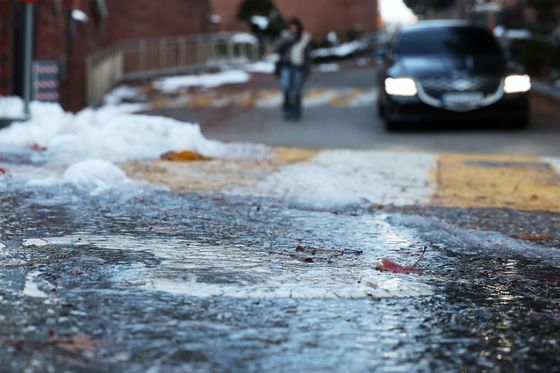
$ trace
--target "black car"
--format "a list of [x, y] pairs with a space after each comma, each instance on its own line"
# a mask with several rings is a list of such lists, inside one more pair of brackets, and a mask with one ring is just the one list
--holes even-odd
[[517, 128], [526, 127], [529, 119], [529, 102], [528, 95], [531, 85], [530, 77], [523, 74], [519, 67], [510, 61], [494, 36], [486, 29], [470, 25], [464, 22], [446, 21], [427, 21], [406, 27], [399, 31], [388, 48], [382, 53], [383, 67], [380, 71], [379, 113], [385, 120], [387, 128], [391, 130], [407, 127], [414, 124], [427, 124], [440, 123], [450, 128], [459, 123], [483, 123], [499, 124]]

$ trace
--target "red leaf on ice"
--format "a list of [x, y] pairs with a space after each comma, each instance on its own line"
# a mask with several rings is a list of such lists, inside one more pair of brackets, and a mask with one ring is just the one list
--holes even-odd
[[7, 170], [4, 168], [0, 167], [0, 175], [7, 175], [9, 174]]
[[43, 146], [40, 145], [35, 143], [31, 147], [32, 150], [37, 151], [46, 151], [47, 149], [47, 147]]
[[397, 263], [391, 260], [387, 259], [382, 260], [382, 263], [378, 266], [379, 270], [383, 271], [387, 271], [396, 273], [407, 274], [420, 274], [425, 273], [423, 269], [416, 268], [416, 266], [423, 257], [427, 249], [425, 246], [421, 255], [415, 263], [411, 266], [404, 266]]
[[383, 271], [387, 271], [396, 273], [409, 274], [420, 274], [424, 272], [424, 270], [413, 267], [409, 267], [400, 265], [390, 260], [386, 259], [384, 259], [379, 267], [379, 269]]

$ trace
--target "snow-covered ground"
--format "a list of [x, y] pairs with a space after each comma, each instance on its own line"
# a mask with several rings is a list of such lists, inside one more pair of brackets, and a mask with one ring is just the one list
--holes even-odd
[[353, 41], [351, 42], [343, 43], [337, 46], [326, 48], [321, 48], [313, 50], [311, 54], [313, 58], [323, 58], [332, 57], [343, 58], [351, 56], [353, 54], [366, 49], [368, 45], [366, 42], [360, 41]]
[[[58, 104], [34, 102], [31, 105], [31, 118], [27, 121], [14, 123], [7, 128], [0, 130], [0, 148], [4, 151], [14, 152], [20, 154], [31, 154], [31, 161], [41, 164], [40, 168], [27, 165], [14, 165], [6, 166], [7, 172], [0, 181], [5, 181], [7, 175], [12, 176], [11, 180], [35, 186], [50, 185], [57, 183], [70, 183], [81, 186], [90, 185], [98, 191], [117, 185], [122, 186], [128, 182], [126, 175], [118, 168], [118, 163], [140, 160], [158, 159], [165, 152], [190, 150], [210, 157], [228, 158], [265, 156], [266, 148], [258, 145], [240, 144], [227, 144], [206, 139], [202, 134], [199, 125], [181, 122], [168, 118], [133, 114], [137, 106], [123, 104], [115, 106], [108, 105], [98, 109], [88, 108], [76, 114], [65, 112]], [[0, 111], [17, 113], [22, 104], [20, 98], [0, 98]]]
[[191, 87], [213, 88], [227, 84], [239, 84], [248, 82], [251, 78], [250, 74], [242, 70], [230, 70], [221, 72], [209, 74], [175, 76], [158, 79], [152, 83], [154, 88], [166, 93], [171, 93], [183, 91]]

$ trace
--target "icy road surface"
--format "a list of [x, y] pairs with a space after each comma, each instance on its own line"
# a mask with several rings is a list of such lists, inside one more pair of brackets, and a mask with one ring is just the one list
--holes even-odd
[[[484, 371], [556, 371], [560, 365], [560, 255], [557, 247], [559, 214], [483, 208], [431, 207], [423, 204], [435, 190], [429, 174], [436, 160], [430, 154], [329, 151], [292, 164], [271, 164], [272, 150], [260, 146], [216, 143], [205, 139], [196, 125], [113, 112], [84, 112], [74, 116], [52, 109], [61, 121], [36, 120], [1, 133], [0, 218], [0, 368], [8, 372], [94, 371], [111, 372], [254, 371]], [[265, 171], [243, 174], [258, 181], [246, 189], [177, 192], [129, 177], [122, 162], [159, 156], [159, 152], [184, 147], [228, 158], [223, 164], [233, 167], [237, 159], [251, 158], [248, 163]], [[428, 251], [418, 265], [423, 275], [381, 272], [377, 267], [384, 257], [406, 266], [416, 262], [424, 246]], [[169, 178], [170, 172], [160, 165], [140, 163]]]

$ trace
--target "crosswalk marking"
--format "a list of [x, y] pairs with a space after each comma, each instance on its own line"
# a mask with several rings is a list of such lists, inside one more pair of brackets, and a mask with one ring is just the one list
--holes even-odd
[[[157, 95], [151, 99], [151, 106], [158, 109], [169, 108], [213, 108], [234, 107], [247, 108], [254, 107], [262, 109], [280, 109], [283, 100], [282, 93], [276, 89], [262, 89], [258, 90], [247, 90], [227, 94], [219, 91], [203, 92], [188, 94], [182, 94], [177, 96]], [[331, 107], [336, 108], [349, 108], [373, 106], [377, 99], [377, 89], [341, 88], [337, 89], [329, 88], [312, 88], [305, 91], [303, 102], [304, 107], [311, 108]]]

